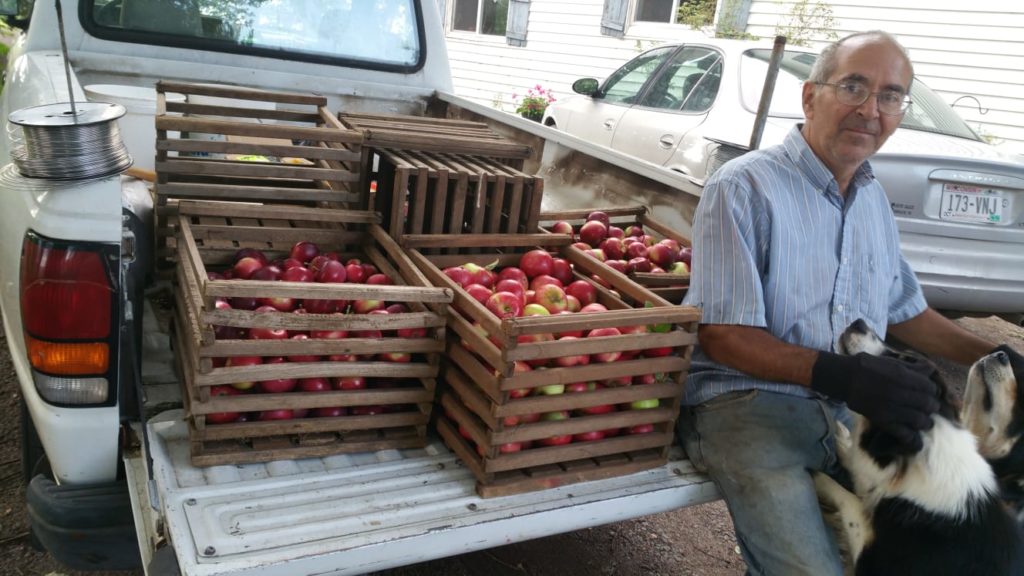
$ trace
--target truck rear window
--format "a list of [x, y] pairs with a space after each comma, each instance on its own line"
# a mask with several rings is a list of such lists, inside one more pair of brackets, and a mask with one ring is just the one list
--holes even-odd
[[374, 69], [407, 70], [419, 68], [422, 63], [422, 20], [416, 0], [84, 0], [80, 15], [83, 25], [91, 34], [105, 39], [231, 52], [326, 63], [343, 62]]

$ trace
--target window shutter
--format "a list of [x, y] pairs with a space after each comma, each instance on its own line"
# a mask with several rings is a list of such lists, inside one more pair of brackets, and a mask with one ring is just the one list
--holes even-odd
[[601, 34], [621, 38], [625, 36], [625, 27], [628, 4], [628, 0], [605, 0], [602, 16], [601, 27]]
[[506, 31], [507, 44], [513, 46], [525, 46], [527, 39], [527, 32], [529, 16], [529, 0], [510, 0], [508, 10], [508, 17]]

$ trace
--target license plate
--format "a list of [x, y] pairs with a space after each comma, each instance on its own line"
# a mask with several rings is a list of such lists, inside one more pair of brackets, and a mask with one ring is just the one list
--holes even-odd
[[1003, 222], [1004, 211], [1008, 204], [1008, 200], [1001, 191], [967, 185], [947, 183], [943, 185], [941, 204], [939, 215], [941, 219], [973, 223], [983, 223], [998, 224]]

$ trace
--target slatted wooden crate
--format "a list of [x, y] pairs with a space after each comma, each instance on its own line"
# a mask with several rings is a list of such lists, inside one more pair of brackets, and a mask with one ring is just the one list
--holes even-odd
[[[478, 478], [477, 491], [483, 497], [505, 495], [628, 473], [665, 463], [670, 446], [699, 315], [698, 309], [674, 305], [582, 252], [564, 235], [533, 234], [529, 235], [466, 235], [457, 238], [410, 234], [402, 239], [411, 259], [435, 285], [452, 289], [455, 297], [450, 309], [443, 414], [438, 415], [438, 432]], [[498, 268], [516, 264], [522, 253], [543, 243], [573, 263], [577, 278], [593, 282], [606, 312], [498, 319], [441, 271], [446, 267], [472, 262], [481, 265], [497, 262]], [[510, 451], [507, 445], [565, 435], [583, 434], [652, 424], [648, 433], [623, 435], [596, 440]], [[518, 371], [515, 363], [623, 351], [632, 358], [613, 362]], [[547, 340], [544, 335], [611, 327], [626, 329], [656, 324], [659, 331], [633, 331], [616, 336], [570, 340]], [[611, 382], [621, 386], [597, 387], [586, 392], [522, 396], [514, 391], [583, 382]], [[658, 399], [657, 407], [581, 415], [588, 408]], [[459, 246], [483, 251], [473, 254], [426, 255], [420, 249], [455, 241]], [[516, 417], [565, 410], [576, 415], [560, 421], [512, 422]], [[588, 279], [596, 273], [612, 287], [611, 291]], [[661, 375], [652, 383], [623, 385], [656, 374]]]
[[363, 132], [365, 146], [378, 149], [413, 150], [501, 158], [510, 165], [522, 168], [522, 159], [529, 158], [533, 151], [530, 146], [511, 141], [496, 133], [485, 123], [466, 120], [390, 114], [373, 114], [341, 112], [338, 116], [343, 125]]
[[[470, 234], [493, 233], [512, 234], [536, 232], [543, 193], [543, 179], [525, 173], [487, 157], [470, 155], [400, 150], [373, 150], [378, 156], [377, 191], [373, 209], [381, 213], [392, 236], [398, 238], [405, 234]], [[428, 248], [428, 254], [448, 251], [441, 248]]]
[[[691, 247], [691, 239], [651, 216], [646, 206], [624, 206], [578, 210], [551, 211], [541, 213], [539, 217], [543, 229], [550, 230], [550, 226], [557, 221], [567, 221], [576, 229], [585, 222], [586, 216], [597, 209], [609, 215], [610, 224], [625, 229], [632, 224], [640, 225], [647, 233], [659, 239], [667, 238], [675, 240], [681, 247]], [[690, 274], [671, 274], [630, 272], [630, 278], [670, 302], [679, 303], [685, 295], [689, 285]]]
[[[197, 466], [263, 461], [423, 445], [435, 395], [436, 380], [444, 347], [445, 310], [452, 297], [450, 289], [432, 287], [379, 225], [376, 213], [315, 208], [246, 206], [238, 203], [180, 202], [177, 322], [179, 354], [183, 367], [193, 461]], [[229, 264], [239, 247], [259, 248], [270, 258], [284, 257], [298, 240], [315, 241], [323, 251], [335, 251], [344, 259], [357, 256], [392, 277], [396, 285], [334, 284], [247, 280], [209, 280], [208, 273]], [[349, 301], [372, 299], [405, 304], [409, 312], [389, 314], [302, 314], [216, 308], [216, 298], [269, 297]], [[287, 378], [335, 378], [360, 377], [369, 379], [366, 389], [212, 396], [212, 386]], [[376, 406], [375, 414], [224, 423], [208, 423], [206, 415], [227, 412], [251, 413], [279, 409], [299, 409]], [[214, 326], [283, 328], [294, 334], [313, 330], [382, 331], [340, 339], [258, 340], [218, 338]], [[331, 355], [353, 355], [356, 361], [307, 360], [249, 366], [224, 366], [224, 360], [240, 356], [285, 357], [306, 355], [327, 358]], [[397, 329], [425, 328], [423, 337], [398, 338]], [[408, 353], [404, 361], [382, 361], [381, 354]]]
[[[173, 244], [176, 203], [179, 199], [227, 200], [257, 203], [319, 205], [350, 209], [368, 209], [368, 183], [361, 181], [362, 133], [345, 127], [326, 107], [327, 99], [321, 96], [281, 93], [234, 87], [161, 81], [157, 83], [156, 146], [156, 253], [158, 265], [164, 268], [173, 266]], [[166, 93], [180, 93], [186, 96], [186, 102], [167, 101]]]

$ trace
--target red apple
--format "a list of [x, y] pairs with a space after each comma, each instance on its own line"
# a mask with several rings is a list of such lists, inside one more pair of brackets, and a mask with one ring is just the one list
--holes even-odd
[[579, 230], [579, 237], [581, 241], [586, 243], [592, 248], [598, 247], [608, 236], [607, 225], [599, 221], [593, 220], [585, 223]]
[[[321, 356], [305, 354], [307, 355], [292, 355], [287, 357], [288, 361], [293, 362], [317, 362], [321, 360]], [[300, 341], [304, 341], [309, 340], [311, 336], [304, 334], [296, 334], [291, 336], [291, 340]]]
[[606, 257], [606, 260], [617, 260], [622, 258], [625, 253], [625, 246], [620, 238], [610, 237], [602, 241], [598, 247], [603, 251]]
[[588, 244], [584, 242], [580, 241], [579, 241], [572, 244], [573, 247], [583, 251], [585, 252], [593, 248]]
[[540, 275], [550, 275], [553, 267], [553, 258], [546, 250], [536, 249], [524, 253], [520, 258], [518, 267], [524, 271], [529, 278], [533, 278]]
[[654, 423], [649, 423], [647, 424], [641, 424], [629, 427], [625, 429], [625, 433], [632, 435], [654, 433]]
[[490, 288], [476, 283], [472, 283], [464, 287], [464, 290], [473, 298], [482, 304], [486, 303], [487, 299], [491, 296], [492, 292]]
[[[510, 266], [499, 270], [497, 278], [498, 282], [509, 279], [518, 281], [523, 286], [524, 290], [528, 287], [529, 279], [526, 273], [522, 269], [515, 266]], [[497, 284], [496, 282], [495, 288], [496, 292], [498, 289]]]
[[274, 281], [279, 280], [283, 270], [278, 266], [274, 264], [268, 264], [256, 270], [250, 275], [249, 279], [263, 281]]
[[378, 355], [378, 359], [382, 361], [401, 363], [407, 363], [411, 362], [412, 358], [411, 354], [407, 352], [386, 352]]
[[338, 390], [361, 390], [366, 389], [367, 385], [366, 378], [359, 376], [347, 376], [333, 379], [334, 387]]
[[348, 278], [348, 271], [339, 261], [327, 260], [316, 274], [315, 281], [323, 283], [344, 283]]
[[600, 210], [596, 210], [589, 213], [586, 217], [586, 221], [598, 221], [606, 226], [610, 226], [610, 220], [608, 214]]
[[303, 307], [308, 313], [319, 314], [331, 314], [338, 311], [338, 301], [332, 300], [324, 300], [308, 299], [303, 301]]
[[352, 310], [358, 314], [367, 314], [376, 311], [386, 312], [385, 310], [385, 302], [382, 300], [357, 300], [352, 303]]
[[376, 273], [367, 277], [366, 284], [371, 285], [394, 285], [393, 279], [389, 276], [385, 274], [381, 273]]
[[275, 410], [270, 410], [262, 411], [258, 414], [257, 419], [262, 421], [279, 420], [285, 420], [295, 418], [295, 412], [290, 409], [277, 409]]
[[267, 340], [272, 340], [287, 339], [289, 335], [287, 330], [283, 328], [255, 327], [249, 329], [248, 339]]
[[598, 430], [596, 431], [590, 431], [578, 433], [572, 436], [574, 442], [584, 442], [601, 440], [605, 438], [605, 432]]
[[602, 304], [596, 302], [589, 304], [585, 305], [581, 308], [580, 313], [584, 313], [601, 312], [607, 311], [607, 308]]
[[232, 261], [236, 263], [244, 258], [248, 257], [253, 258], [259, 261], [260, 265], [263, 266], [269, 263], [269, 260], [261, 250], [253, 248], [242, 248], [237, 250]]
[[258, 382], [258, 388], [260, 392], [267, 393], [284, 393], [292, 391], [296, 386], [296, 380], [292, 378], [279, 379], [267, 380]]
[[310, 261], [308, 262], [307, 266], [314, 274], [318, 274], [323, 267], [327, 263], [333, 261], [337, 261], [337, 258], [332, 258], [324, 254], [322, 254], [315, 257]]
[[645, 232], [642, 225], [638, 224], [634, 224], [627, 227], [624, 231], [627, 236], [636, 237], [641, 237], [645, 235]]
[[669, 268], [675, 261], [677, 252], [664, 243], [657, 243], [649, 248], [647, 252], [647, 258], [654, 264], [662, 268]]
[[525, 302], [526, 298], [525, 294], [526, 288], [523, 283], [516, 279], [512, 278], [506, 278], [498, 280], [494, 287], [494, 292], [504, 291], [516, 294]]
[[[592, 329], [587, 333], [586, 337], [591, 338], [597, 338], [615, 336], [621, 335], [621, 333], [616, 327], [605, 327]], [[598, 362], [614, 362], [620, 359], [621, 351], [611, 351], [609, 352], [597, 353], [592, 355], [593, 359]]]
[[568, 305], [565, 293], [563, 289], [557, 285], [553, 284], [545, 284], [536, 289], [536, 302], [544, 307], [551, 313], [556, 313], [567, 309]]
[[294, 282], [313, 282], [315, 279], [315, 274], [309, 269], [303, 266], [299, 265], [298, 266], [286, 267], [282, 273], [280, 279], [281, 281]]
[[573, 296], [579, 300], [582, 307], [597, 302], [597, 289], [590, 283], [584, 280], [576, 280], [565, 287], [565, 293]]
[[580, 408], [576, 411], [581, 414], [586, 415], [597, 415], [615, 412], [617, 409], [613, 404], [603, 404], [601, 405], [591, 406]]
[[614, 225], [608, 225], [608, 238], [614, 238], [621, 239], [625, 237], [624, 229]]
[[304, 267], [304, 263], [300, 261], [293, 258], [287, 258], [281, 263], [280, 267], [285, 271], [292, 268], [300, 267]]
[[366, 269], [359, 263], [347, 263], [344, 268], [347, 276], [347, 281], [351, 283], [364, 283], [367, 277]]
[[313, 409], [312, 416], [319, 418], [344, 416], [348, 414], [348, 409], [344, 407], [322, 407]]
[[[223, 424], [237, 421], [239, 418], [239, 412], [219, 412], [205, 415], [206, 424]], [[209, 393], [210, 397], [225, 396], [232, 396], [242, 394], [241, 390], [232, 386], [226, 385], [216, 385], [210, 387]]]
[[510, 443], [505, 443], [498, 446], [499, 453], [507, 453], [518, 452], [523, 449], [523, 442], [512, 442]]
[[[589, 363], [589, 356], [585, 354], [576, 354], [578, 355], [556, 357], [554, 361], [557, 366], [564, 367], [570, 367]], [[568, 341], [577, 340], [578, 338], [574, 336], [562, 336], [557, 339], [560, 341]]]
[[321, 377], [315, 377], [309, 378], [298, 379], [298, 389], [304, 392], [324, 392], [332, 390], [331, 381], [327, 378]]
[[490, 288], [494, 286], [496, 279], [496, 275], [486, 268], [473, 263], [467, 263], [461, 266], [470, 273], [470, 283], [475, 283]]
[[552, 232], [558, 234], [567, 234], [571, 236], [569, 237], [574, 237], [574, 229], [571, 223], [567, 221], [561, 220], [553, 223], [549, 229]]
[[263, 264], [255, 258], [250, 256], [246, 256], [236, 262], [232, 268], [233, 276], [240, 279], [250, 279], [256, 271], [263, 267]]
[[640, 273], [649, 272], [654, 268], [652, 263], [647, 257], [636, 257], [629, 260], [627, 264], [627, 271], [642, 272]]
[[603, 251], [603, 250], [596, 248], [585, 252], [590, 256], [603, 263], [607, 259]]
[[545, 274], [541, 274], [532, 278], [528, 289], [536, 291], [543, 286], [552, 284], [560, 287], [564, 286], [562, 282], [553, 276]]
[[488, 309], [500, 319], [522, 316], [524, 306], [520, 298], [512, 292], [502, 292], [496, 292], [489, 297], [485, 304]]
[[464, 268], [460, 266], [454, 266], [443, 269], [442, 272], [462, 288], [470, 284], [471, 274]]
[[692, 266], [691, 260], [692, 260], [692, 247], [681, 247], [677, 255], [677, 261], [683, 262], [689, 266]]
[[573, 281], [574, 276], [572, 266], [566, 259], [559, 257], [554, 257], [552, 261], [552, 271], [550, 275], [559, 280], [563, 286]]
[[[234, 356], [229, 358], [228, 358], [225, 364], [226, 367], [236, 367], [260, 365], [263, 364], [263, 358], [259, 356]], [[247, 390], [251, 388], [256, 384], [252, 381], [247, 381], [245, 382], [237, 382], [231, 383], [231, 386], [239, 390]]]
[[624, 260], [606, 260], [605, 265], [615, 270], [620, 273], [625, 274], [627, 271], [627, 262]]
[[630, 244], [626, 248], [626, 256], [628, 259], [632, 259], [640, 257], [647, 257], [648, 248], [643, 244], [639, 242], [635, 242]]
[[293, 245], [288, 256], [300, 262], [305, 263], [310, 261], [314, 258], [319, 255], [320, 251], [317, 245], [309, 241], [299, 241]]

